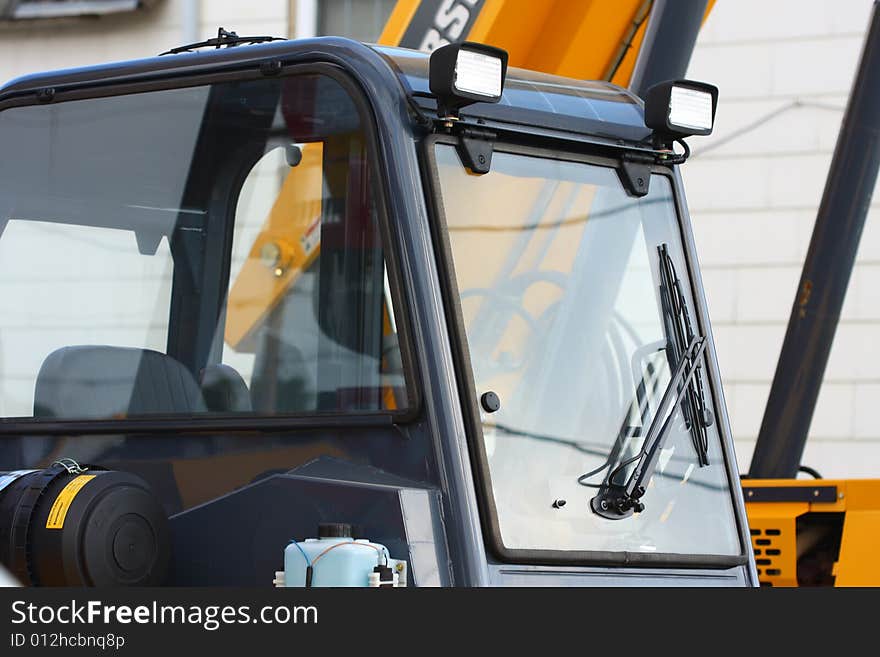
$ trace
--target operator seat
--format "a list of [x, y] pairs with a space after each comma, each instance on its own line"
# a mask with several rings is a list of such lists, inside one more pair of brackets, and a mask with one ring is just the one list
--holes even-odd
[[200, 381], [201, 391], [207, 407], [211, 412], [231, 412], [240, 413], [253, 411], [249, 388], [238, 371], [228, 365], [220, 363], [206, 366], [201, 372]]
[[67, 346], [50, 353], [43, 362], [35, 383], [34, 417], [47, 418], [121, 418], [132, 415], [181, 413], [188, 414], [205, 412], [207, 408], [199, 384], [183, 364], [168, 355], [148, 349], [109, 346]]

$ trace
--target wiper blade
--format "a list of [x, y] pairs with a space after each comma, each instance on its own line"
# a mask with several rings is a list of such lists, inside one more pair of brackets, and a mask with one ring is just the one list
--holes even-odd
[[[694, 340], [684, 352], [664, 392], [657, 410], [648, 429], [642, 448], [636, 456], [623, 462], [609, 474], [590, 504], [591, 508], [596, 514], [609, 519], [622, 519], [645, 509], [641, 500], [646, 491], [646, 484], [654, 471], [658, 457], [675, 414], [676, 409], [690, 389], [690, 384], [699, 368], [697, 362], [705, 350], [706, 340], [703, 336]], [[633, 462], [637, 463], [624, 484], [613, 484], [614, 476], [626, 466]]]
[[[676, 273], [674, 264], [665, 243], [658, 246], [661, 282], [661, 296], [670, 347], [669, 361], [674, 368], [684, 356], [685, 346], [691, 344], [697, 336], [694, 332], [681, 282]], [[700, 370], [701, 366], [696, 364], [697, 373], [687, 387], [688, 404], [683, 408], [686, 425], [691, 432], [699, 467], [709, 465], [708, 454], [708, 435], [706, 428], [713, 424], [714, 418], [706, 403]]]

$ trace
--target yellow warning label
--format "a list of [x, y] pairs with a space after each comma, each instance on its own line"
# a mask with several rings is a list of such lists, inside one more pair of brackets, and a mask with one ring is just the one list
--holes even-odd
[[49, 514], [46, 525], [46, 529], [62, 529], [64, 524], [65, 518], [71, 504], [75, 497], [86, 484], [97, 475], [80, 475], [68, 483], [59, 494], [54, 502]]

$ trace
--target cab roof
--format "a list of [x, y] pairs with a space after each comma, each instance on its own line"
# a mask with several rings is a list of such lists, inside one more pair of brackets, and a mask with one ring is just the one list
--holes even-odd
[[[423, 111], [433, 114], [436, 110], [436, 100], [428, 89], [428, 54], [408, 49], [368, 45], [338, 37], [320, 37], [312, 39], [290, 40], [198, 51], [57, 71], [43, 72], [18, 78], [0, 88], [0, 103], [12, 98], [35, 97], [46, 99], [45, 90], [53, 89], [53, 96], [64, 91], [188, 75], [208, 74], [217, 71], [253, 68], [272, 60], [290, 63], [327, 60], [356, 72], [361, 61], [374, 71], [380, 65], [396, 74], [403, 94], [409, 96]], [[478, 122], [501, 126], [506, 125], [572, 133], [633, 144], [645, 141], [652, 133], [644, 124], [643, 103], [630, 91], [606, 82], [576, 80], [510, 67], [508, 72], [502, 99], [498, 104], [477, 103], [464, 108], [461, 113], [463, 118], [474, 117]]]
[[[640, 98], [628, 90], [604, 81], [584, 81], [513, 67], [509, 67], [507, 74], [503, 95], [498, 104], [478, 103], [462, 108], [461, 115], [523, 125], [534, 125], [542, 127], [629, 141], [642, 141], [651, 135], [650, 129], [645, 126], [643, 104]], [[379, 46], [373, 48], [387, 58], [398, 73], [408, 92], [422, 108], [432, 112], [436, 111], [436, 100], [429, 90], [429, 55], [420, 51]]]

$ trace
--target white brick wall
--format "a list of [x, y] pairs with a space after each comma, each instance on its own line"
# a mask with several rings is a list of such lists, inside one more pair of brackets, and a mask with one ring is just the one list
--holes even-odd
[[[698, 39], [688, 76], [718, 84], [721, 93], [714, 136], [691, 140], [694, 156], [683, 169], [741, 472], [748, 468], [841, 121], [873, 4], [868, 0], [718, 0]], [[826, 476], [880, 477], [880, 428], [874, 417], [880, 401], [880, 207], [880, 196], [872, 204], [803, 459]]]
[[[185, 42], [183, 20], [183, 0], [158, 0], [154, 7], [142, 11], [93, 19], [54, 21], [34, 21], [28, 24], [18, 23], [12, 26], [0, 26], [0, 84], [18, 76], [35, 72], [153, 56]], [[286, 37], [289, 29], [289, 0], [199, 0], [199, 39], [215, 36], [219, 26], [243, 34], [263, 34]]]

